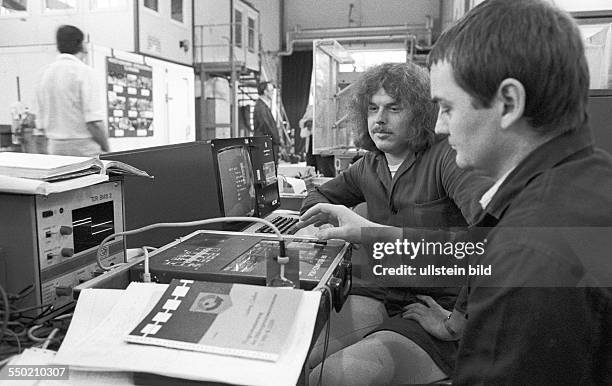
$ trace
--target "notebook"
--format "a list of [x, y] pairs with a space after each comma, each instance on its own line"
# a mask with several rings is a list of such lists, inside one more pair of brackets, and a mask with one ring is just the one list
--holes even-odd
[[150, 312], [133, 330], [126, 338], [126, 342], [152, 345], [186, 350], [272, 361], [277, 361], [285, 346], [286, 341], [294, 324], [294, 317], [302, 299], [303, 291], [299, 290], [228, 283], [218, 283], [180, 279], [173, 279], [159, 301]]

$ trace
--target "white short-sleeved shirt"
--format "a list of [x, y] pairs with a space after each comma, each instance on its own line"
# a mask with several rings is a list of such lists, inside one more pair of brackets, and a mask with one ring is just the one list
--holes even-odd
[[57, 140], [68, 139], [83, 139], [92, 137], [86, 126], [86, 122], [101, 121], [106, 119], [104, 96], [99, 87], [93, 69], [71, 54], [59, 54], [55, 61], [44, 68], [39, 81], [36, 94], [38, 109], [37, 114], [38, 126], [44, 128], [48, 138]]

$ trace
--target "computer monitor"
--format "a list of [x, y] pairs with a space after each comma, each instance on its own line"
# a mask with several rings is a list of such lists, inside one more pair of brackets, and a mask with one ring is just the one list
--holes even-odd
[[[219, 184], [219, 201], [226, 216], [237, 215], [255, 216], [262, 218], [280, 206], [278, 184], [272, 142], [269, 137], [246, 137], [242, 138], [211, 139], [211, 147], [215, 155]], [[246, 167], [238, 166], [241, 162], [245, 163]], [[247, 180], [248, 175], [253, 178]], [[247, 196], [253, 200], [247, 200]], [[247, 205], [247, 202], [255, 206]]]
[[[196, 141], [187, 143], [168, 145], [102, 154], [101, 159], [121, 161], [146, 171], [155, 178], [148, 178], [132, 176], [125, 176], [123, 185], [124, 191], [125, 229], [129, 230], [160, 222], [185, 222], [224, 216], [218, 200], [218, 178], [210, 143], [205, 141]], [[198, 229], [222, 229], [221, 223], [207, 226], [156, 229], [127, 237], [127, 247], [153, 246], [158, 248]]]
[[254, 216], [256, 213], [256, 202], [253, 169], [248, 147], [244, 145], [236, 145], [223, 148], [216, 152], [221, 194], [220, 200], [225, 216]]

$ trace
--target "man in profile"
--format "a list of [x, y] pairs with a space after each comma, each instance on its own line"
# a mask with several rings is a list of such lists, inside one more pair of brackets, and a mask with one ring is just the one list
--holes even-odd
[[94, 70], [83, 62], [87, 54], [83, 43], [85, 34], [78, 28], [71, 25], [63, 25], [58, 28], [56, 35], [57, 48], [60, 53], [54, 62], [44, 68], [37, 87], [36, 96], [38, 107], [38, 125], [45, 130], [48, 141], [47, 149], [49, 154], [84, 156], [97, 156], [103, 152], [109, 152], [108, 136], [104, 123], [106, 116], [106, 109], [103, 97], [104, 93], [99, 87]]
[[[468, 316], [459, 348], [453, 384], [612, 384], [612, 309], [610, 247], [612, 223], [612, 160], [609, 154], [594, 148], [586, 110], [589, 92], [589, 74], [580, 31], [570, 16], [543, 0], [488, 0], [475, 7], [439, 37], [429, 56], [432, 98], [440, 107], [435, 132], [448, 135], [448, 141], [455, 150], [458, 167], [481, 169], [497, 181], [480, 199], [484, 212], [476, 225], [490, 228], [485, 254], [470, 261], [470, 265], [491, 266], [491, 275], [470, 275], [466, 293]], [[312, 208], [302, 216], [304, 223], [329, 222], [337, 226], [318, 232], [321, 238], [341, 238], [357, 242], [362, 240], [362, 229], [379, 225], [358, 217], [344, 207], [322, 204]], [[430, 311], [428, 305], [418, 305], [406, 317], [416, 320], [428, 331], [445, 321], [421, 317]], [[409, 237], [411, 229], [388, 229], [396, 237]]]
[[[357, 136], [356, 144], [368, 152], [341, 174], [309, 193], [302, 206], [302, 212], [318, 203], [332, 203], [352, 207], [359, 204], [367, 204], [367, 218], [375, 222], [391, 226], [442, 229], [459, 227], [464, 229], [475, 220], [482, 211], [477, 199], [492, 185], [492, 180], [480, 174], [461, 169], [455, 164], [455, 153], [444, 137], [435, 134], [434, 129], [438, 110], [430, 95], [430, 79], [427, 69], [412, 63], [384, 63], [370, 68], [358, 78], [351, 87], [351, 96], [347, 108], [347, 119]], [[391, 361], [384, 359], [385, 365], [376, 366], [378, 373], [386, 375], [389, 383], [429, 383], [443, 378], [452, 373], [456, 350], [455, 342], [441, 340], [426, 331], [414, 321], [403, 319], [401, 313], [406, 305], [420, 301], [416, 295], [427, 295], [440, 304], [442, 308], [452, 310], [460, 287], [443, 279], [437, 284], [377, 279], [365, 274], [370, 260], [355, 250], [353, 259], [355, 278], [352, 291], [340, 313], [332, 317], [326, 370], [333, 371], [335, 367], [342, 367], [344, 359], [375, 341], [381, 352], [393, 351], [391, 357], [396, 356], [395, 346], [409, 346], [405, 351], [419, 352], [424, 360], [417, 361], [415, 356], [410, 364], [401, 363], [402, 371], [393, 372]], [[360, 375], [366, 370], [371, 377], [376, 372], [362, 368], [345, 377], [331, 379], [329, 372], [323, 371], [329, 383], [350, 384], [366, 379]], [[314, 368], [322, 359], [322, 337], [310, 355], [309, 364]], [[416, 373], [420, 367], [429, 369]], [[318, 375], [316, 367], [312, 373]]]
[[279, 156], [279, 149], [281, 142], [277, 125], [271, 110], [273, 93], [274, 87], [272, 83], [265, 81], [258, 84], [258, 90], [259, 98], [256, 103], [254, 109], [254, 114], [253, 118], [254, 122], [254, 136], [270, 136], [272, 139], [275, 159], [278, 164]]

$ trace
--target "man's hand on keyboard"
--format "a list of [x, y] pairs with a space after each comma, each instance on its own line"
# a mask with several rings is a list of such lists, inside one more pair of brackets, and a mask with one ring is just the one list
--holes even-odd
[[382, 227], [382, 225], [372, 222], [360, 216], [347, 207], [340, 205], [334, 205], [325, 203], [321, 203], [314, 206], [308, 210], [300, 217], [300, 222], [296, 225], [300, 229], [312, 224], [318, 227], [327, 224], [331, 224], [331, 227], [321, 228], [315, 233], [316, 237], [322, 239], [342, 239], [349, 242], [356, 243], [361, 243], [361, 229], [368, 227]]

